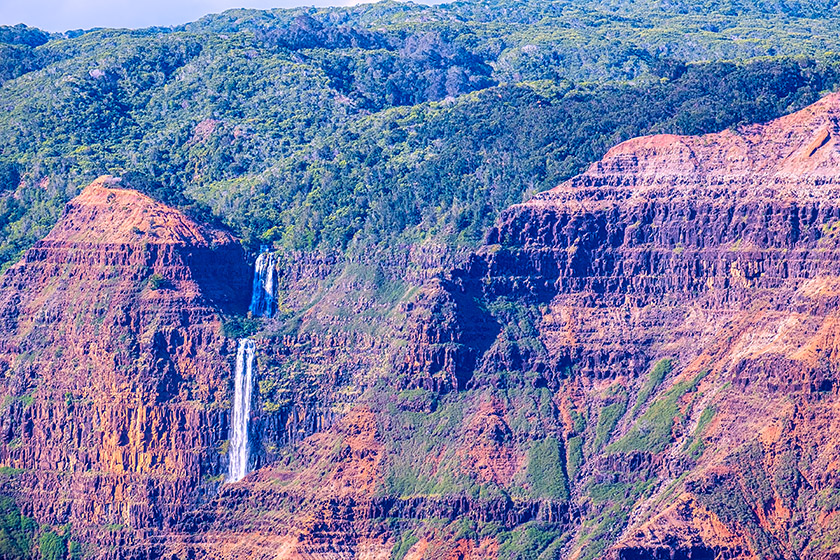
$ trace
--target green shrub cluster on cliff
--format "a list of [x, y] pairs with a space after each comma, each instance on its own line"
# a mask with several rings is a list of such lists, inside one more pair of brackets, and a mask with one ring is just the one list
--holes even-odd
[[[63, 528], [62, 533], [57, 533], [46, 527], [40, 528], [35, 520], [21, 513], [13, 498], [0, 494], [0, 558], [7, 560], [29, 560], [37, 558], [44, 560], [77, 560], [83, 557], [81, 545], [70, 538], [69, 526]], [[0, 470], [0, 483], [8, 483], [8, 477], [15, 475], [14, 469], [5, 468]], [[34, 547], [37, 540], [38, 546]]]
[[0, 557], [12, 560], [30, 558], [33, 536], [37, 530], [37, 523], [32, 519], [21, 514], [12, 498], [5, 496], [0, 496]]
[[[176, 29], [104, 30], [51, 35], [26, 27], [0, 28], [0, 47], [4, 54], [0, 82], [0, 266], [8, 264], [51, 227], [66, 201], [86, 182], [103, 173], [127, 176], [132, 185], [208, 219], [220, 218], [253, 246], [268, 240], [289, 248], [352, 251], [434, 238], [449, 244], [472, 246], [501, 209], [572, 175], [621, 139], [652, 132], [698, 133], [771, 118], [811, 102], [838, 84], [840, 21], [822, 4], [685, 3], [668, 7], [626, 2], [486, 2], [431, 7], [390, 2], [347, 8], [225, 12]], [[751, 62], [709, 62], [737, 58]]]

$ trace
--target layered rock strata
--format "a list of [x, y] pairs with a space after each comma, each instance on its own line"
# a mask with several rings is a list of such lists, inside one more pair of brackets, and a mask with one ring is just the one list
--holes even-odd
[[[468, 401], [472, 394], [504, 395], [508, 402], [499, 412], [502, 426], [486, 445], [495, 455], [491, 460], [469, 433], [476, 416], [467, 414], [448, 436], [459, 459], [445, 467], [514, 492], [522, 485], [536, 498], [539, 484], [528, 486], [535, 447], [544, 444], [546, 431], [561, 440], [570, 495], [564, 509], [574, 514], [547, 524], [570, 539], [563, 549], [568, 557], [663, 558], [820, 558], [832, 552], [836, 507], [828, 497], [838, 492], [836, 471], [840, 459], [829, 435], [837, 423], [837, 326], [840, 278], [840, 95], [835, 94], [804, 110], [773, 122], [700, 137], [657, 136], [635, 139], [615, 147], [585, 173], [504, 213], [488, 235], [486, 245], [446, 279], [432, 281], [401, 309], [407, 318], [400, 328], [406, 343], [391, 355], [395, 386]], [[548, 389], [552, 403], [539, 411], [540, 429], [516, 427], [517, 394], [541, 395]], [[357, 515], [347, 530], [361, 538], [379, 534]], [[420, 399], [409, 411], [433, 413], [436, 400]], [[378, 409], [381, 427], [394, 424], [386, 407]], [[441, 461], [432, 454], [414, 458], [419, 463]], [[400, 475], [396, 466], [382, 477]]]
[[251, 277], [241, 246], [227, 233], [207, 228], [135, 191], [120, 189], [117, 181], [104, 176], [75, 197], [54, 229], [0, 279], [0, 391], [4, 410], [0, 418], [0, 465], [21, 470], [14, 479], [23, 513], [46, 525], [71, 523], [75, 535], [100, 541], [103, 551], [151, 528], [165, 528], [206, 492], [215, 493], [214, 481], [225, 469], [218, 447], [228, 436], [232, 344], [224, 338], [220, 313], [246, 310]]
[[[316, 258], [314, 277], [303, 262], [280, 273], [281, 294], [296, 305], [320, 289], [318, 309], [301, 312], [299, 332], [282, 336], [278, 319], [266, 320], [257, 347], [262, 375], [253, 427], [262, 440], [253, 474], [220, 490], [209, 481], [222, 472], [232, 347], [219, 333], [218, 308], [246, 307], [251, 277], [233, 240], [170, 216], [165, 232], [144, 216], [162, 210], [150, 201], [119, 203], [120, 197], [140, 197], [99, 183], [84, 193], [49, 237], [2, 278], [0, 361], [9, 418], [0, 427], [0, 463], [26, 470], [17, 478], [24, 505], [46, 522], [94, 516], [147, 531], [116, 532], [110, 539], [123, 557], [378, 558], [507, 558], [517, 550], [557, 558], [790, 558], [829, 558], [840, 553], [840, 454], [833, 435], [839, 428], [840, 295], [840, 95], [835, 94], [804, 110], [776, 121], [699, 137], [653, 136], [622, 143], [578, 177], [505, 212], [467, 264], [427, 283], [388, 310], [373, 299], [343, 297], [363, 292], [350, 276], [335, 276], [328, 261]], [[377, 330], [347, 320], [346, 309], [384, 318]], [[307, 295], [294, 294], [296, 282], [307, 285]], [[100, 291], [82, 289], [93, 278]], [[90, 506], [78, 496], [97, 495]]]
[[[832, 94], [811, 107], [772, 122], [700, 137], [664, 135], [634, 139], [616, 146], [582, 175], [505, 212], [465, 271], [466, 286], [486, 299], [530, 302], [541, 310], [537, 328], [544, 351], [523, 367], [538, 370], [550, 388], [572, 401], [593, 401], [592, 387], [615, 386], [628, 393], [627, 404], [602, 450], [590, 446], [580, 482], [598, 482], [606, 471], [618, 483], [634, 481], [630, 474], [652, 460], [660, 466], [648, 473], [663, 483], [651, 497], [640, 495], [611, 554], [619, 558], [767, 558], [826, 557], [837, 530], [824, 523], [836, 510], [824, 497], [836, 493], [837, 449], [826, 436], [840, 420], [836, 412], [840, 359], [837, 354], [840, 270], [840, 94]], [[678, 366], [651, 399], [651, 365], [667, 356]], [[590, 394], [571, 388], [582, 381]], [[568, 437], [580, 435], [569, 425]]]
[[[396, 391], [376, 387], [360, 396], [350, 414], [292, 447], [292, 451], [188, 515], [157, 550], [161, 555], [248, 553], [249, 557], [384, 558], [397, 549], [411, 558], [509, 557], [515, 551], [537, 550], [563, 558], [826, 558], [835, 553], [839, 456], [831, 435], [839, 423], [836, 374], [840, 283], [840, 95], [831, 95], [812, 107], [774, 122], [701, 137], [656, 136], [632, 140], [616, 147], [585, 173], [504, 213], [467, 265], [429, 283], [400, 305], [394, 330], [402, 341], [386, 351], [385, 375]], [[461, 538], [456, 526], [474, 527], [477, 537]]]

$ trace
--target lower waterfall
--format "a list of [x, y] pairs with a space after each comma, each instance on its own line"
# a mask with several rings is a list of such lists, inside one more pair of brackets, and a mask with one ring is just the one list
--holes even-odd
[[250, 312], [255, 316], [272, 317], [276, 310], [276, 295], [277, 283], [275, 263], [275, 255], [268, 251], [268, 247], [263, 247], [262, 251], [256, 260], [255, 267], [250, 308]]
[[229, 468], [227, 482], [236, 482], [244, 478], [248, 471], [250, 454], [249, 429], [253, 382], [253, 367], [255, 355], [255, 344], [251, 339], [240, 339], [237, 353], [235, 373], [235, 389], [229, 443]]

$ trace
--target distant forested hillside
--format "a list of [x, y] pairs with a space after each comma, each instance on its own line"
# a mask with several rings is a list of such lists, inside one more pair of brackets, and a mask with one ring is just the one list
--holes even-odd
[[6, 267], [55, 223], [65, 202], [99, 174], [121, 175], [132, 185], [208, 219], [224, 222], [252, 247], [271, 241], [279, 248], [325, 250], [359, 254], [375, 248], [435, 240], [456, 248], [474, 245], [501, 209], [575, 174], [618, 141], [649, 132], [699, 133], [772, 118], [806, 105], [840, 84], [840, 29], [837, 2], [754, 2], [501, 1], [485, 0], [430, 7], [394, 1], [348, 8], [259, 11], [233, 10], [174, 29], [100, 30], [53, 35], [22, 26], [0, 28], [0, 266]]

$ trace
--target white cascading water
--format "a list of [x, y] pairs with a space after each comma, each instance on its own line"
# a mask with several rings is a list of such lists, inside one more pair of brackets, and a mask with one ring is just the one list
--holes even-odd
[[253, 367], [255, 355], [255, 344], [251, 339], [240, 339], [237, 354], [235, 373], [235, 390], [229, 442], [229, 463], [228, 482], [236, 482], [244, 478], [248, 471], [250, 454], [249, 429], [253, 382]]
[[252, 297], [250, 307], [250, 312], [255, 316], [272, 317], [276, 310], [276, 294], [277, 284], [275, 255], [268, 251], [268, 247], [263, 247], [261, 252], [256, 261], [252, 292]]

